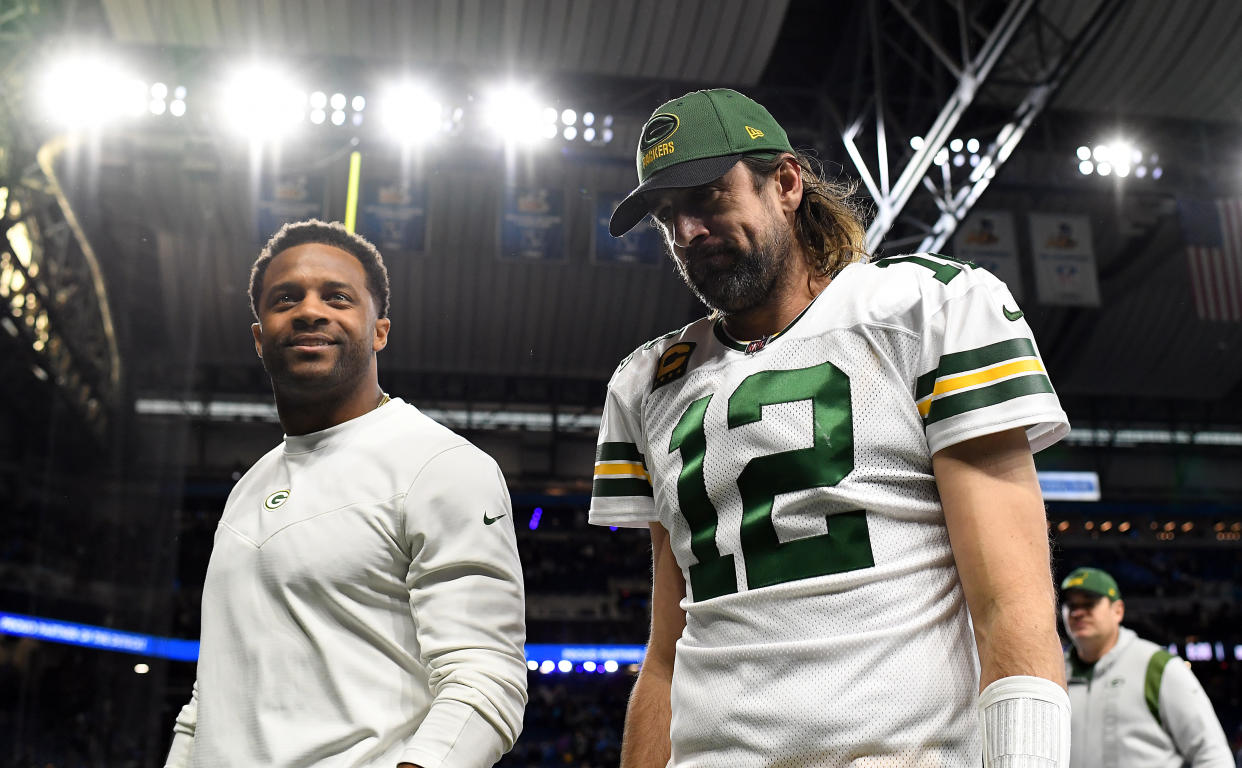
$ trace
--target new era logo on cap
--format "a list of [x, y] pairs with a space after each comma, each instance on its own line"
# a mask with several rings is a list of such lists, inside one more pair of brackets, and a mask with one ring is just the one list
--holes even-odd
[[753, 126], [745, 125], [745, 130], [752, 140], [764, 137], [763, 131], [752, 127]]

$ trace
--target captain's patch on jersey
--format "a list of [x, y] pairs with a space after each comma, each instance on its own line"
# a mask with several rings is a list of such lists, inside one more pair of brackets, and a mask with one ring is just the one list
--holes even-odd
[[653, 389], [658, 388], [674, 381], [681, 377], [686, 373], [692, 352], [696, 345], [694, 342], [681, 342], [671, 345], [661, 356], [655, 370]]

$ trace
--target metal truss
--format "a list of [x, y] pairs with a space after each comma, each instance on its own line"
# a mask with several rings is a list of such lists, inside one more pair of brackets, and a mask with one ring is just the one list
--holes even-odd
[[60, 392], [101, 443], [108, 432], [108, 421], [120, 395], [121, 363], [106, 292], [97, 260], [58, 183], [54, 167], [61, 143], [45, 146], [39, 153], [37, 170], [16, 183], [0, 184], [4, 203], [0, 210], [0, 324], [9, 335], [30, 347], [36, 361], [35, 375], [44, 378]]
[[[1014, 0], [970, 3], [962, 0], [869, 0], [867, 24], [871, 42], [870, 97], [843, 116], [834, 109], [845, 148], [877, 209], [867, 233], [867, 249], [875, 254], [882, 244], [893, 250], [939, 250], [963, 220], [1067, 77], [1115, 17], [1122, 0], [1083, 0], [1069, 5], [1058, 0]], [[939, 112], [934, 112], [935, 99], [893, 99], [892, 92], [913, 87], [941, 93]], [[966, 154], [958, 144], [964, 132], [980, 143], [975, 151]]]

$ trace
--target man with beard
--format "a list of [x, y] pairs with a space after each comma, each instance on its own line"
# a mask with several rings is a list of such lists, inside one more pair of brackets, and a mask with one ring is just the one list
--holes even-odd
[[484, 768], [495, 763], [517, 738], [526, 700], [524, 597], [508, 494], [498, 466], [485, 453], [378, 387], [376, 354], [385, 347], [390, 329], [388, 276], [378, 250], [340, 225], [313, 220], [285, 226], [270, 240], [253, 266], [250, 284], [255, 349], [270, 376], [285, 440], [243, 475], [227, 499], [203, 587], [201, 648], [194, 693], [177, 718], [167, 766], [402, 766]]
[[864, 262], [864, 229], [846, 186], [823, 180], [765, 108], [738, 92], [721, 89], [691, 93], [660, 106], [644, 126], [636, 157], [640, 184], [616, 209], [609, 228], [619, 237], [650, 213], [681, 276], [711, 315], [642, 346], [620, 364], [609, 385], [599, 438], [590, 520], [599, 525], [651, 527], [654, 578], [649, 646], [627, 712], [622, 768], [774, 766], [1066, 766], [1069, 748], [1069, 710], [1060, 655], [1044, 513], [1032, 455], [1069, 431], [1023, 315], [1003, 284], [975, 265], [928, 253]]

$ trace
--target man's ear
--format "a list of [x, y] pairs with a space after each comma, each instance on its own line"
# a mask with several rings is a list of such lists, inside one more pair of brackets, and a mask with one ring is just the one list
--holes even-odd
[[778, 199], [783, 211], [791, 214], [797, 210], [801, 203], [803, 195], [803, 187], [801, 175], [801, 167], [794, 155], [786, 155], [777, 170], [776, 177], [778, 184]]
[[375, 322], [373, 341], [372, 344], [373, 352], [378, 352], [382, 350], [386, 347], [388, 335], [391, 325], [391, 320], [387, 317], [383, 318], [378, 318]]
[[1124, 618], [1125, 608], [1124, 601], [1120, 599], [1112, 602], [1111, 608], [1119, 624]]
[[261, 360], [262, 358], [262, 333], [261, 324], [257, 322], [251, 324], [252, 335], [254, 340], [256, 353]]

